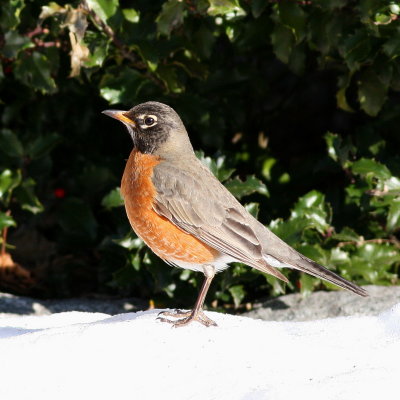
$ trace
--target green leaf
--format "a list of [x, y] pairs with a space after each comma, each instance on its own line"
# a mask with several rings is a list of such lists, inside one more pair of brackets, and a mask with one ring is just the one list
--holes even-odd
[[384, 188], [387, 192], [388, 195], [391, 195], [400, 196], [400, 180], [398, 177], [392, 176], [384, 182]]
[[61, 140], [61, 136], [59, 134], [52, 132], [54, 133], [49, 133], [45, 136], [39, 135], [29, 143], [27, 150], [27, 154], [33, 159], [38, 159], [45, 156], [51, 152], [54, 148]]
[[[378, 284], [388, 277], [388, 272], [394, 263], [400, 262], [400, 254], [395, 246], [389, 244], [365, 243], [363, 245], [359, 246], [351, 258], [351, 265], [348, 272], [350, 272], [353, 276], [357, 274], [363, 277], [367, 282], [371, 283]], [[346, 272], [346, 270], [341, 269], [341, 271]]]
[[12, 217], [2, 212], [0, 212], [0, 231], [7, 227], [16, 226], [16, 223]]
[[400, 198], [396, 199], [391, 203], [387, 217], [387, 228], [389, 231], [393, 231], [399, 228], [400, 228]]
[[358, 82], [358, 99], [360, 103], [361, 107], [367, 114], [371, 116], [375, 116], [378, 114], [386, 100], [387, 94], [387, 86], [383, 85], [381, 81], [376, 74], [371, 68], [362, 73]]
[[172, 66], [164, 65], [158, 65], [156, 72], [157, 76], [162, 80], [166, 87], [169, 92], [174, 93], [182, 93], [184, 89], [184, 85], [180, 80], [178, 76], [176, 68]]
[[257, 192], [263, 195], [268, 196], [269, 194], [268, 190], [264, 183], [252, 175], [253, 176], [247, 176], [245, 181], [242, 181], [237, 177], [226, 182], [225, 186], [236, 198], [240, 199], [245, 196], [253, 193]]
[[0, 129], [0, 151], [1, 151], [9, 156], [21, 158], [24, 153], [23, 147], [20, 141], [16, 135], [10, 130], [6, 129]]
[[88, 7], [92, 10], [99, 16], [102, 21], [106, 23], [108, 19], [114, 15], [116, 11], [119, 6], [119, 0], [86, 0]]
[[258, 216], [259, 210], [259, 204], [257, 203], [251, 202], [253, 203], [248, 203], [243, 207], [255, 218], [259, 217]]
[[238, 308], [240, 305], [245, 296], [245, 292], [243, 286], [244, 285], [234, 285], [236, 286], [232, 286], [228, 289], [233, 299], [235, 308]]
[[132, 8], [127, 8], [122, 10], [123, 15], [126, 20], [132, 23], [138, 23], [140, 18], [139, 13], [139, 12]]
[[278, 3], [279, 15], [280, 19], [283, 25], [291, 29], [295, 36], [297, 42], [303, 39], [305, 34], [306, 14], [300, 6], [296, 2], [292, 1], [281, 1]]
[[5, 43], [3, 49], [2, 47], [2, 52], [5, 57], [9, 58], [13, 58], [17, 57], [18, 53], [25, 49], [27, 49], [34, 46], [34, 45], [28, 37], [19, 35], [17, 31], [12, 30], [5, 33], [4, 38]]
[[353, 74], [349, 74], [344, 76], [339, 77], [338, 82], [338, 86], [339, 88], [336, 94], [336, 98], [338, 107], [343, 110], [349, 112], [354, 112], [353, 108], [349, 105], [347, 100], [346, 93], [349, 86], [351, 82], [351, 79]]
[[156, 21], [157, 25], [157, 29], [158, 33], [169, 36], [172, 30], [180, 26], [183, 22], [185, 14], [185, 5], [183, 1], [177, 0], [167, 0], [163, 5], [161, 11], [157, 17]]
[[100, 95], [111, 104], [123, 103], [124, 104], [134, 104], [136, 100], [139, 91], [146, 82], [143, 76], [137, 71], [128, 67], [122, 67], [124, 68], [113, 69], [109, 69], [107, 73], [103, 77], [100, 83]]
[[330, 226], [331, 212], [325, 203], [325, 196], [321, 193], [315, 190], [314, 190], [299, 198], [299, 199], [296, 203], [291, 213], [291, 219], [304, 218], [308, 219], [309, 227], [313, 227], [317, 229], [320, 233], [324, 233]]
[[28, 86], [43, 93], [53, 93], [57, 90], [56, 84], [51, 75], [51, 68], [52, 66], [48, 58], [43, 54], [34, 51], [31, 55], [27, 54], [18, 57], [15, 67], [15, 77], [23, 83]]
[[230, 178], [235, 169], [231, 168], [227, 168], [225, 165], [226, 157], [224, 156], [220, 156], [215, 159], [205, 156], [203, 151], [196, 151], [196, 156], [206, 167], [210, 169], [212, 173], [216, 176], [217, 179], [223, 182]]
[[19, 24], [20, 20], [20, 14], [25, 6], [25, 0], [8, 0], [3, 2], [1, 6], [0, 21], [0, 26], [3, 32], [11, 31]]
[[389, 56], [391, 58], [395, 58], [399, 56], [400, 54], [400, 38], [397, 34], [389, 39], [384, 43], [382, 47], [385, 54]]
[[209, 0], [210, 6], [207, 11], [210, 16], [214, 16], [221, 15], [225, 16], [228, 20], [233, 18], [242, 16], [247, 15], [243, 8], [240, 7], [238, 0]]
[[97, 222], [88, 204], [84, 200], [76, 198], [68, 198], [63, 201], [58, 213], [58, 221], [63, 230], [69, 234], [80, 237], [83, 239], [93, 240], [96, 236], [97, 230]]
[[107, 56], [109, 49], [110, 43], [109, 39], [105, 36], [100, 34], [89, 31], [87, 31], [85, 35], [84, 42], [89, 50], [90, 54], [83, 62], [83, 66], [87, 68], [100, 67], [102, 66]]
[[370, 60], [373, 54], [372, 47], [374, 42], [370, 35], [366, 31], [362, 30], [358, 30], [354, 35], [347, 35], [343, 43], [339, 49], [341, 53], [351, 72], [358, 70], [360, 66]]
[[17, 200], [22, 209], [26, 210], [34, 214], [41, 213], [44, 209], [42, 204], [36, 196], [33, 189], [36, 184], [32, 178], [27, 178], [16, 188], [14, 193]]
[[294, 35], [290, 29], [280, 24], [276, 24], [273, 31], [271, 35], [271, 44], [272, 42], [274, 52], [277, 58], [284, 63], [287, 64], [289, 63], [289, 59], [294, 45], [295, 39]]
[[119, 186], [109, 192], [106, 196], [104, 196], [101, 202], [102, 206], [109, 210], [110, 209], [117, 207], [123, 206], [124, 205], [124, 201], [121, 195]]
[[4, 169], [0, 175], [0, 198], [5, 204], [7, 207], [10, 200], [12, 191], [20, 184], [22, 179], [20, 170], [12, 171], [9, 169]]
[[288, 219], [286, 222], [281, 219], [272, 220], [269, 225], [269, 229], [273, 231], [276, 235], [286, 242], [292, 246], [296, 244], [301, 240], [304, 230], [309, 227], [309, 223], [308, 219], [304, 217]]
[[334, 133], [328, 132], [324, 136], [328, 149], [328, 153], [331, 158], [335, 161], [340, 163], [344, 167], [346, 167], [348, 163], [350, 154], [352, 151], [353, 153], [356, 151], [354, 146], [351, 145], [347, 139], [345, 143], [339, 135]]
[[120, 239], [116, 239], [112, 241], [126, 249], [130, 250], [137, 249], [141, 249], [144, 245], [144, 243], [142, 239], [137, 237], [133, 232], [129, 232], [126, 236]]
[[381, 179], [388, 179], [391, 177], [391, 173], [388, 168], [384, 165], [374, 160], [370, 159], [363, 158], [351, 164], [351, 168], [354, 173], [362, 175], [371, 175], [374, 177]]
[[333, 239], [341, 241], [348, 241], [357, 242], [361, 240], [360, 235], [359, 235], [352, 229], [348, 227], [344, 227], [339, 233], [335, 233], [332, 237]]
[[251, 4], [251, 8], [252, 14], [254, 18], [258, 18], [263, 12], [267, 6], [269, 4], [264, 0], [252, 0]]

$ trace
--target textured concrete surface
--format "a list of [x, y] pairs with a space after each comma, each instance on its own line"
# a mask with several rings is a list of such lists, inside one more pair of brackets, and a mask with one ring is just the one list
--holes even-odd
[[60, 312], [74, 311], [89, 312], [98, 312], [113, 315], [126, 312], [130, 312], [147, 309], [149, 304], [141, 300], [129, 298], [107, 299], [82, 298], [60, 299], [45, 300], [13, 295], [5, 293], [0, 293], [0, 317], [6, 315], [47, 315]]
[[377, 315], [400, 302], [400, 286], [385, 287], [385, 286], [372, 286], [363, 286], [369, 292], [369, 297], [361, 297], [346, 291], [319, 292], [315, 292], [305, 298], [299, 294], [292, 294], [283, 296], [269, 300], [261, 304], [256, 304], [253, 310], [245, 313], [244, 316], [266, 320], [283, 321], [306, 321], [341, 316], [346, 316]]
[[[381, 312], [400, 302], [400, 286], [387, 287], [381, 286], [365, 286], [371, 297], [363, 298], [345, 291], [327, 292], [316, 292], [304, 298], [301, 294], [291, 294], [268, 300], [263, 303], [256, 304], [253, 310], [242, 315], [257, 319], [281, 321], [305, 321], [340, 316], [377, 315]], [[148, 304], [142, 300], [129, 298], [123, 299], [104, 299], [80, 298], [49, 300], [35, 299], [3, 293], [0, 293], [0, 316], [21, 315], [48, 315], [53, 313], [71, 311], [98, 312], [112, 315], [140, 310], [148, 309]]]

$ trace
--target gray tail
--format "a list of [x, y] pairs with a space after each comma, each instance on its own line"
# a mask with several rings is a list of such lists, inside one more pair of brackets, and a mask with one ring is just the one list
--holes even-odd
[[357, 294], [364, 297], [368, 296], [368, 292], [362, 288], [355, 284], [345, 279], [333, 272], [329, 270], [310, 259], [300, 254], [301, 258], [299, 262], [291, 264], [294, 268], [307, 273], [314, 276], [325, 280], [334, 284]]

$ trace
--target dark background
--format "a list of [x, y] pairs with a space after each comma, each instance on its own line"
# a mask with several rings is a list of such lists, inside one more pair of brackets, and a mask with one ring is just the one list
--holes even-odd
[[[195, 148], [223, 182], [255, 213], [259, 204], [259, 219], [300, 251], [360, 284], [394, 284], [398, 283], [400, 206], [399, 110], [400, 64], [399, 6], [383, 1], [203, 1], [117, 1], [59, 2], [57, 6], [34, 0], [4, 1], [0, 7], [1, 104], [0, 159], [0, 228], [8, 245], [2, 249], [0, 290], [43, 297], [94, 295], [129, 295], [152, 300], [161, 305], [179, 306], [191, 301], [202, 277], [195, 273], [172, 269], [152, 255], [131, 232], [117, 189], [132, 142], [122, 126], [100, 114], [106, 108], [126, 109], [143, 101], [156, 100], [169, 104], [181, 115]], [[334, 287], [287, 270], [291, 283], [286, 287], [273, 279], [239, 264], [217, 277], [207, 300], [215, 306], [237, 307], [269, 295]]]

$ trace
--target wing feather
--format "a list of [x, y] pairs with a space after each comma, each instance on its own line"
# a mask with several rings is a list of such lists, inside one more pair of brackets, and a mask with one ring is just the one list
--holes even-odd
[[162, 162], [154, 168], [152, 180], [157, 192], [153, 207], [156, 212], [169, 220], [184, 231], [193, 235], [222, 253], [262, 271], [273, 275], [283, 280], [287, 281], [286, 277], [266, 263], [263, 257], [261, 244], [249, 220], [249, 216], [237, 200], [226, 190], [221, 190], [222, 184], [214, 178], [210, 171], [195, 158], [192, 164], [194, 168], [184, 171], [167, 161]]

